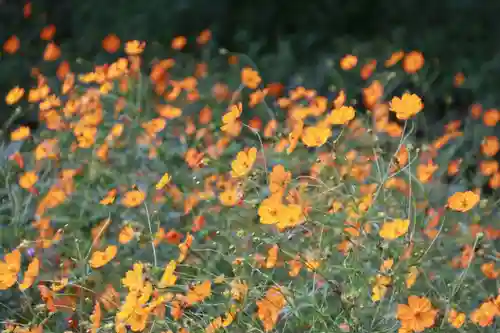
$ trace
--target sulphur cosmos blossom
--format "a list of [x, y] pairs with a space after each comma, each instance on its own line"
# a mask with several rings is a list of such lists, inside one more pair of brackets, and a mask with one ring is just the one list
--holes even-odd
[[123, 198], [122, 200], [122, 204], [127, 207], [129, 208], [133, 208], [139, 206], [145, 199], [145, 193], [139, 190], [132, 190], [125, 193]]
[[95, 251], [92, 255], [90, 260], [89, 263], [92, 268], [99, 268], [105, 265], [109, 262], [116, 256], [117, 252], [117, 246], [113, 245], [109, 245], [104, 251]]
[[410, 223], [409, 219], [396, 219], [392, 221], [384, 223], [379, 233], [381, 237], [387, 240], [393, 240], [398, 238], [406, 234], [408, 230]]
[[460, 212], [465, 212], [471, 210], [475, 206], [476, 206], [480, 199], [479, 195], [471, 191], [467, 191], [465, 192], [457, 192], [448, 198], [448, 207], [453, 210]]
[[177, 266], [177, 262], [175, 260], [171, 260], [168, 265], [167, 265], [160, 281], [158, 284], [159, 289], [160, 288], [166, 288], [175, 285], [176, 279], [177, 281], [177, 276], [174, 275], [175, 270]]
[[246, 67], [242, 69], [241, 74], [241, 80], [244, 86], [245, 86], [251, 89], [255, 89], [258, 87], [262, 80], [258, 72], [249, 67]]
[[232, 177], [236, 178], [245, 176], [249, 173], [256, 159], [257, 155], [257, 150], [254, 146], [247, 151], [241, 151], [237, 154], [236, 158], [231, 164], [232, 169], [231, 173]]
[[0, 290], [5, 290], [10, 288], [16, 283], [17, 279], [17, 274], [19, 273], [21, 264], [21, 255], [20, 250], [16, 249], [9, 253], [4, 256], [4, 261], [0, 260]]
[[423, 104], [421, 99], [418, 95], [414, 94], [405, 93], [400, 97], [393, 97], [390, 103], [390, 110], [396, 113], [396, 117], [401, 120], [406, 120], [412, 117], [418, 113], [423, 109]]
[[25, 92], [25, 90], [24, 89], [17, 86], [16, 86], [9, 91], [5, 98], [6, 104], [8, 105], [12, 105], [18, 102], [23, 96]]
[[166, 186], [171, 180], [171, 176], [167, 173], [165, 173], [161, 178], [157, 184], [155, 186], [157, 190], [160, 190]]
[[409, 331], [421, 332], [428, 328], [434, 326], [436, 314], [437, 314], [438, 310], [434, 309], [430, 301], [425, 297], [420, 297], [412, 295], [408, 297], [408, 304], [398, 304], [397, 311], [397, 317], [401, 322], [401, 327]]

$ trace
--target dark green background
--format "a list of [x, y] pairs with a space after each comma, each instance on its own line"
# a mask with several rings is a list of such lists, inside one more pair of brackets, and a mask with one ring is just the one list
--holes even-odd
[[[470, 102], [479, 101], [491, 106], [498, 104], [497, 89], [500, 85], [499, 23], [500, 2], [492, 0], [405, 0], [398, 1], [386, 0], [318, 0], [314, 1], [214, 0], [33, 0], [33, 17], [26, 21], [21, 14], [22, 0], [2, 0], [0, 6], [0, 41], [13, 34], [18, 35], [22, 42], [21, 53], [14, 56], [2, 56], [0, 63], [0, 90], [5, 91], [11, 86], [28, 82], [30, 67], [40, 61], [44, 43], [37, 36], [44, 25], [51, 23], [57, 26], [56, 41], [61, 44], [64, 54], [78, 56], [92, 61], [101, 52], [101, 39], [112, 31], [124, 39], [139, 39], [159, 42], [167, 47], [175, 35], [189, 35], [192, 41], [202, 29], [211, 28], [214, 36], [213, 45], [248, 54], [255, 60], [265, 79], [285, 81], [299, 70], [311, 68], [317, 71], [316, 64], [327, 56], [336, 59], [348, 52], [361, 53], [362, 44], [372, 51], [392, 49], [419, 50], [424, 52], [427, 64], [433, 64], [433, 71], [439, 71], [439, 79], [431, 83], [437, 86], [428, 90], [439, 96], [450, 95], [460, 102], [459, 108], [467, 107]], [[450, 88], [443, 92], [441, 85], [450, 86], [453, 75], [462, 70], [468, 78], [463, 90], [455, 91]], [[312, 84], [320, 86], [330, 84], [320, 77], [316, 83], [312, 72]], [[434, 96], [426, 98], [436, 100]]]

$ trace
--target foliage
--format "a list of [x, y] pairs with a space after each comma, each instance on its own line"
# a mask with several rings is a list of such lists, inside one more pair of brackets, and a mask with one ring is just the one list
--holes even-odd
[[[199, 48], [201, 60], [183, 53], [184, 38], [177, 38], [151, 62], [145, 57], [161, 48], [135, 39], [124, 44], [110, 63], [79, 71], [73, 67], [50, 77], [43, 71], [36, 73], [36, 87], [24, 90], [15, 87], [5, 95], [11, 109], [35, 108], [44, 125], [36, 134], [23, 126], [11, 132], [11, 140], [23, 142], [20, 152], [11, 154], [2, 172], [5, 189], [0, 209], [2, 256], [0, 267], [1, 311], [7, 332], [63, 332], [68, 331], [133, 332], [298, 331], [408, 332], [497, 331], [500, 312], [498, 221], [495, 199], [480, 192], [483, 185], [495, 191], [500, 185], [500, 172], [495, 158], [499, 149], [498, 140], [492, 133], [499, 120], [498, 111], [474, 105], [466, 122], [450, 122], [438, 138], [423, 144], [416, 138], [416, 129], [428, 106], [415, 91], [395, 92], [393, 82], [408, 80], [424, 86], [429, 69], [421, 52], [395, 52], [376, 69], [372, 61], [350, 54], [326, 63], [329, 73], [339, 81], [327, 97], [299, 83], [291, 89], [265, 79], [265, 70], [259, 70], [247, 56], [225, 52], [216, 55], [209, 46], [210, 33], [205, 30], [191, 47]], [[480, 175], [458, 191], [440, 182], [446, 174], [461, 176], [465, 166], [479, 164]], [[113, 52], [117, 40], [109, 37], [102, 47]], [[52, 48], [43, 55], [50, 64], [56, 54]], [[362, 96], [355, 102], [350, 94]]]

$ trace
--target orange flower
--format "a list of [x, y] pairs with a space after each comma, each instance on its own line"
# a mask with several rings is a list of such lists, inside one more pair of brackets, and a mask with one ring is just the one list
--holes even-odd
[[496, 155], [500, 148], [500, 144], [498, 138], [495, 136], [486, 136], [483, 140], [481, 144], [481, 150], [483, 154], [487, 156], [492, 157]]
[[251, 89], [255, 89], [258, 87], [262, 80], [258, 72], [249, 67], [246, 67], [242, 69], [241, 74], [241, 80], [244, 86], [245, 86]]
[[340, 66], [343, 70], [347, 71], [352, 69], [356, 66], [358, 62], [358, 58], [356, 56], [349, 54], [347, 55], [345, 55], [340, 61]]
[[377, 80], [373, 80], [370, 85], [366, 88], [363, 88], [363, 102], [366, 107], [370, 109], [376, 105], [380, 100], [383, 94], [384, 90], [384, 88], [382, 84]]
[[9, 91], [5, 98], [6, 104], [11, 105], [12, 105], [18, 102], [23, 96], [25, 91], [24, 89], [17, 86], [16, 86]]
[[278, 259], [279, 248], [278, 245], [274, 244], [268, 251], [268, 256], [265, 263], [265, 267], [267, 268], [271, 268], [275, 267], [276, 264]]
[[366, 80], [372, 75], [376, 68], [377, 62], [376, 60], [372, 60], [367, 63], [361, 68], [360, 75], [363, 80]]
[[390, 103], [390, 110], [396, 113], [396, 117], [401, 120], [406, 120], [412, 117], [418, 113], [423, 109], [423, 105], [421, 99], [418, 95], [414, 94], [404, 93], [401, 98], [397, 97], [393, 97]]
[[105, 51], [109, 53], [115, 53], [119, 50], [121, 42], [119, 38], [116, 34], [111, 33], [106, 36], [102, 41], [102, 46]]
[[421, 332], [433, 326], [435, 322], [435, 318], [438, 311], [432, 307], [431, 302], [425, 297], [420, 297], [412, 295], [408, 297], [408, 305], [404, 304], [398, 304], [397, 311], [397, 317], [401, 322], [402, 329], [403, 328], [410, 331]]
[[130, 242], [134, 237], [135, 236], [135, 232], [133, 228], [129, 225], [125, 225], [120, 231], [118, 236], [118, 240], [120, 244], [126, 244]]
[[456, 211], [463, 212], [469, 211], [471, 209], [476, 206], [480, 199], [479, 195], [471, 191], [467, 191], [465, 192], [457, 192], [448, 198], [447, 206], [451, 209]]
[[165, 240], [170, 244], [175, 245], [180, 243], [182, 236], [182, 234], [172, 229], [167, 232], [165, 236]]
[[13, 54], [17, 52], [20, 46], [20, 41], [18, 37], [14, 35], [10, 37], [4, 42], [3, 47], [4, 52], [9, 54]]
[[454, 85], [455, 87], [459, 87], [462, 86], [465, 80], [465, 76], [463, 72], [459, 72], [455, 74], [454, 79]]
[[490, 326], [493, 322], [496, 316], [500, 315], [500, 311], [496, 305], [493, 301], [488, 301], [483, 303], [480, 307], [472, 312], [470, 316], [472, 322], [482, 327]]
[[492, 189], [496, 189], [500, 188], [500, 172], [495, 172], [490, 178], [488, 183], [489, 185]]
[[188, 305], [192, 305], [201, 302], [207, 298], [211, 295], [211, 282], [208, 280], [196, 285], [187, 292], [187, 303]]
[[449, 162], [447, 170], [448, 175], [450, 176], [454, 176], [458, 174], [460, 170], [460, 166], [462, 162], [462, 159], [457, 159]]
[[28, 190], [32, 189], [38, 180], [38, 177], [36, 173], [32, 171], [28, 171], [21, 175], [21, 176], [19, 180], [19, 185], [23, 188]]
[[17, 279], [17, 275], [20, 271], [21, 259], [21, 254], [19, 250], [16, 249], [9, 253], [4, 256], [4, 261], [0, 260], [0, 290], [5, 290], [10, 288], [16, 283]]
[[189, 167], [193, 169], [197, 169], [203, 166], [203, 162], [204, 154], [203, 152], [199, 152], [194, 148], [189, 148], [187, 152], [186, 153], [184, 158]]
[[403, 61], [403, 69], [404, 69], [406, 73], [411, 74], [415, 73], [421, 69], [423, 67], [424, 63], [424, 58], [422, 53], [418, 51], [412, 51], [406, 55]]
[[24, 279], [19, 285], [19, 289], [22, 291], [27, 289], [31, 287], [39, 273], [39, 271], [40, 263], [38, 258], [34, 258], [29, 264], [27, 269], [24, 274]]
[[43, 58], [46, 61], [53, 61], [57, 60], [60, 56], [61, 55], [61, 51], [59, 47], [55, 43], [51, 42], [46, 46], [46, 47], [44, 51]]
[[69, 75], [71, 71], [70, 66], [71, 65], [67, 62], [69, 61], [62, 61], [59, 65], [56, 71], [56, 75], [60, 80], [64, 80], [65, 79], [67, 75]]
[[480, 170], [482, 174], [486, 176], [490, 176], [495, 173], [499, 170], [499, 163], [495, 160], [486, 160], [480, 162]]
[[101, 205], [109, 205], [113, 203], [116, 197], [117, 191], [116, 189], [111, 189], [107, 194], [100, 202]]
[[180, 51], [181, 50], [184, 48], [187, 42], [187, 41], [186, 37], [182, 36], [177, 36], [179, 37], [176, 37], [172, 40], [171, 45], [172, 49]]
[[168, 105], [158, 104], [160, 105], [157, 105], [156, 109], [159, 115], [167, 119], [174, 119], [179, 117], [182, 113], [182, 109]]
[[12, 141], [19, 141], [24, 139], [30, 136], [30, 128], [26, 126], [20, 126], [20, 127], [13, 131], [10, 136]]
[[56, 28], [55, 25], [51, 24], [47, 26], [46, 26], [41, 30], [40, 34], [40, 38], [47, 41], [52, 40], [56, 32]]
[[104, 251], [95, 251], [92, 255], [89, 261], [90, 266], [93, 268], [99, 268], [105, 265], [109, 262], [116, 256], [117, 252], [117, 246], [113, 245], [108, 245]]
[[431, 160], [426, 164], [419, 164], [417, 167], [417, 177], [423, 184], [427, 183], [431, 180], [434, 173], [438, 168], [438, 165], [434, 164]]
[[485, 276], [489, 279], [498, 279], [498, 278], [500, 275], [500, 269], [495, 269], [495, 262], [488, 262], [490, 263], [485, 263], [482, 265], [481, 266], [481, 270]]
[[145, 199], [145, 193], [139, 190], [132, 190], [125, 193], [123, 198], [122, 200], [122, 204], [127, 207], [130, 208], [136, 207], [142, 204]]
[[486, 111], [485, 110], [483, 117], [483, 121], [486, 126], [490, 127], [494, 127], [500, 119], [500, 111], [499, 111], [496, 109], [490, 109]]
[[400, 51], [397, 51], [391, 54], [390, 58], [386, 60], [384, 64], [386, 68], [387, 67], [391, 67], [398, 63], [398, 62], [404, 58], [404, 51]]
[[286, 305], [286, 300], [282, 292], [280, 287], [273, 286], [266, 293], [264, 298], [256, 301], [257, 307], [257, 314], [259, 318], [262, 322], [266, 332], [271, 331], [277, 323], [279, 314], [284, 306]]
[[211, 40], [212, 34], [210, 30], [206, 29], [201, 32], [197, 38], [197, 42], [199, 45], [203, 45], [207, 43]]
[[132, 40], [134, 41], [130, 41], [126, 42], [125, 47], [125, 51], [127, 55], [132, 56], [140, 55], [144, 50], [147, 43], [136, 40]]
[[483, 110], [482, 109], [482, 105], [477, 103], [471, 105], [470, 109], [471, 117], [476, 120], [480, 118]]
[[101, 307], [99, 301], [96, 301], [94, 307], [92, 314], [90, 316], [91, 328], [90, 333], [96, 333], [100, 327], [102, 318]]

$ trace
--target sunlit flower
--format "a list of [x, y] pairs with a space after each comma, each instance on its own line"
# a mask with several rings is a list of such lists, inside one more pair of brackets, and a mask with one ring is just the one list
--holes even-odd
[[404, 93], [402, 97], [393, 97], [390, 103], [390, 110], [396, 113], [396, 117], [401, 120], [406, 120], [412, 117], [418, 113], [423, 109], [423, 105], [421, 99], [418, 95], [414, 94]]
[[397, 313], [397, 317], [401, 322], [402, 327], [411, 330], [409, 331], [421, 332], [433, 326], [435, 322], [435, 318], [438, 311], [432, 307], [431, 302], [425, 297], [412, 296], [408, 297], [408, 304], [398, 304]]
[[471, 209], [476, 206], [480, 199], [479, 195], [471, 191], [464, 192], [457, 192], [448, 198], [448, 207], [453, 210], [461, 212], [465, 212]]

